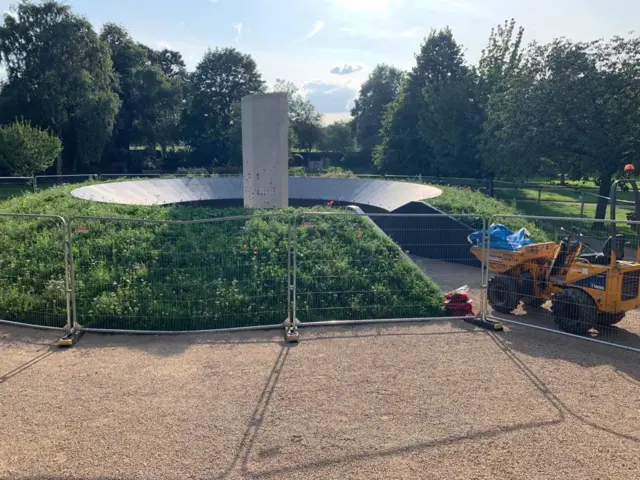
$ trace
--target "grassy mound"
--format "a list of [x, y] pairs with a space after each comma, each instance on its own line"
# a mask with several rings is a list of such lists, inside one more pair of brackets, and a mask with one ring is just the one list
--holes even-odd
[[[513, 206], [500, 200], [489, 197], [481, 192], [459, 187], [437, 187], [443, 189], [443, 194], [439, 197], [428, 200], [428, 203], [446, 213], [453, 214], [476, 214], [488, 219], [495, 215], [518, 215], [523, 214]], [[537, 223], [529, 220], [511, 219], [497, 219], [502, 223], [506, 225], [513, 230], [517, 230], [521, 228], [525, 228], [531, 233], [531, 238], [535, 241], [541, 242], [549, 240], [550, 236], [549, 231]]]
[[[373, 318], [443, 316], [441, 291], [415, 265], [405, 259], [397, 246], [370, 226], [366, 219], [347, 215], [305, 217], [305, 222], [297, 225], [291, 236], [289, 227], [298, 210], [289, 209], [272, 216], [201, 222], [197, 220], [265, 213], [238, 209], [221, 210], [203, 207], [146, 207], [103, 204], [76, 199], [69, 193], [76, 185], [52, 188], [35, 195], [25, 195], [0, 203], [1, 212], [54, 214], [68, 218], [79, 216], [116, 217], [132, 219], [128, 221], [77, 219], [72, 225], [77, 314], [79, 323], [90, 327], [150, 330], [192, 330], [274, 324], [283, 322], [288, 312], [289, 247], [295, 234], [297, 246], [297, 296], [298, 318], [303, 321]], [[21, 219], [3, 217], [0, 224], [0, 318], [36, 324], [62, 326], [66, 318], [65, 307], [63, 230], [58, 222], [42, 219]], [[191, 223], [170, 223], [138, 222], [139, 218], [175, 222], [196, 221]]]

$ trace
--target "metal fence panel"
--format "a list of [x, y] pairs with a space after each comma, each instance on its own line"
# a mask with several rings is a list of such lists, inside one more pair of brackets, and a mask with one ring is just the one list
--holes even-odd
[[65, 220], [61, 217], [51, 215], [0, 213], [0, 323], [14, 323], [43, 328], [68, 329], [70, 325], [69, 292], [69, 275], [67, 257], [67, 230]]
[[480, 306], [482, 279], [481, 263], [470, 253], [467, 237], [471, 232], [484, 229], [484, 219], [473, 215], [358, 214], [351, 211], [307, 212], [298, 214], [294, 222], [293, 285], [293, 302], [294, 318], [302, 325], [344, 322], [348, 323], [440, 319], [450, 317], [443, 307], [443, 293], [471, 283], [471, 297], [477, 299], [476, 312]]
[[179, 332], [281, 326], [289, 316], [290, 242], [291, 215], [274, 214], [186, 221], [143, 220], [75, 217], [70, 224], [73, 241], [74, 320], [78, 328], [87, 330], [157, 332]]
[[640, 304], [640, 250], [638, 250], [640, 226], [639, 222], [526, 216], [493, 216], [489, 224], [505, 224], [514, 230], [523, 227], [529, 230], [534, 244], [515, 251], [502, 250], [491, 247], [491, 240], [487, 241], [483, 249], [488, 264], [489, 276], [487, 290], [488, 318], [504, 322], [557, 332], [640, 351], [640, 313], [636, 309]]
[[41, 175], [34, 177], [34, 191], [37, 192], [52, 187], [60, 185], [82, 183], [97, 178], [97, 175], [91, 174], [71, 174], [69, 175]]
[[0, 177], [0, 200], [5, 200], [12, 197], [21, 195], [24, 193], [34, 193], [34, 177]]

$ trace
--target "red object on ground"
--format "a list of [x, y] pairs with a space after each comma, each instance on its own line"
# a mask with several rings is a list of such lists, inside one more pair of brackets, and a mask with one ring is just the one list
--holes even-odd
[[445, 295], [444, 307], [451, 316], [459, 317], [471, 315], [475, 315], [473, 311], [473, 302], [467, 294], [455, 293], [456, 292]]
[[632, 172], [636, 169], [635, 168], [633, 164], [627, 164], [626, 166], [625, 164], [624, 171], [627, 172]]

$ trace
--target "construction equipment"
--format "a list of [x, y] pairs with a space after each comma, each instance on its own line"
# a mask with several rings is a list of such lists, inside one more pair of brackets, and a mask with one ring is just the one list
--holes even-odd
[[[599, 253], [583, 254], [583, 242], [579, 239], [582, 235], [574, 228], [560, 243], [550, 242], [524, 246], [515, 251], [500, 250], [475, 246], [470, 250], [481, 262], [487, 262], [489, 271], [496, 274], [489, 280], [487, 294], [489, 303], [495, 311], [506, 314], [513, 312], [522, 301], [525, 308], [536, 308], [551, 300], [554, 320], [560, 329], [575, 334], [586, 334], [591, 328], [608, 327], [622, 321], [627, 311], [640, 307], [640, 244], [636, 245], [636, 260], [624, 261], [625, 236], [617, 233], [613, 222], [610, 236]], [[640, 196], [634, 180], [624, 180], [633, 186], [636, 210], [632, 219], [640, 218]], [[616, 192], [619, 180], [612, 185], [611, 200], [611, 216], [615, 220]], [[631, 224], [632, 230], [638, 232], [637, 225]]]

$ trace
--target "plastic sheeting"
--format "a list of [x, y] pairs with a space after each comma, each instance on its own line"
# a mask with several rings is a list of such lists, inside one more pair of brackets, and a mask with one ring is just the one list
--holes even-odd
[[[522, 247], [533, 243], [529, 238], [529, 232], [524, 228], [514, 233], [508, 228], [501, 224], [495, 224], [490, 226], [488, 233], [489, 241], [489, 248], [494, 249], [516, 251]], [[468, 241], [473, 244], [477, 245], [481, 245], [485, 232], [480, 231], [472, 233], [468, 237]]]

